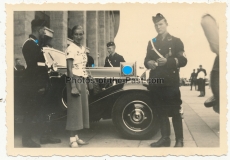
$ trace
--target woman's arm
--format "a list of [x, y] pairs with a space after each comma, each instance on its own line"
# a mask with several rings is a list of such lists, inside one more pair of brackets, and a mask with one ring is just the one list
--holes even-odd
[[71, 83], [70, 81], [71, 85], [71, 89], [72, 87], [71, 92], [73, 94], [79, 94], [79, 87], [78, 89], [76, 83], [77, 79], [74, 79], [72, 70], [73, 66], [73, 59], [69, 58], [68, 60], [67, 58], [67, 74], [71, 79]]

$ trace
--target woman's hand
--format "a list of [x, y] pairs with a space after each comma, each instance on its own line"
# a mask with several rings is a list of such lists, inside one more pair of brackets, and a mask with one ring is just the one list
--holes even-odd
[[79, 90], [75, 87], [74, 86], [71, 90], [71, 94], [73, 95], [80, 96], [80, 94]]
[[87, 88], [86, 93], [88, 96], [89, 94], [89, 90]]

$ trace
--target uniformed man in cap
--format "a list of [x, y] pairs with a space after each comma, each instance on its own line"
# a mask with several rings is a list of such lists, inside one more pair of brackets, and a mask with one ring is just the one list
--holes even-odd
[[125, 62], [124, 58], [122, 58], [124, 57], [120, 55], [115, 52], [115, 50], [116, 46], [114, 42], [108, 42], [107, 44], [107, 48], [109, 55], [110, 56], [107, 56], [105, 60], [105, 64], [104, 67], [120, 67], [120, 62]]
[[165, 83], [149, 83], [149, 87], [151, 95], [153, 99], [153, 103], [156, 107], [159, 115], [161, 134], [161, 138], [156, 142], [151, 144], [151, 147], [169, 147], [171, 142], [170, 137], [170, 129], [169, 116], [172, 116], [172, 120], [175, 133], [176, 143], [174, 147], [183, 147], [183, 135], [182, 120], [180, 112], [182, 102], [179, 87], [179, 68], [184, 67], [187, 63], [187, 59], [184, 53], [184, 46], [181, 40], [171, 35], [167, 31], [168, 22], [162, 14], [158, 13], [157, 15], [152, 17], [153, 23], [155, 24], [155, 28], [158, 34], [157, 36], [149, 41], [147, 48], [147, 53], [144, 62], [145, 68], [151, 69], [150, 73], [149, 82], [151, 82], [151, 79], [158, 78], [163, 78]]
[[[34, 129], [34, 123], [37, 119], [34, 117], [41, 117], [40, 114], [43, 110], [45, 105], [48, 103], [47, 98], [49, 87], [49, 80], [47, 68], [45, 65], [45, 60], [43, 55], [42, 46], [41, 42], [44, 37], [45, 33], [44, 27], [46, 22], [42, 20], [32, 20], [31, 24], [32, 32], [29, 37], [24, 43], [22, 47], [22, 51], [27, 67], [25, 71], [24, 78], [23, 77], [24, 82], [23, 83], [27, 102], [26, 105], [26, 113], [24, 117], [23, 126], [22, 143], [23, 147], [36, 148], [41, 146], [35, 142], [31, 138], [31, 133]], [[46, 122], [45, 130], [40, 139], [40, 144], [52, 143], [60, 143], [62, 140], [51, 137], [50, 132], [50, 128]]]

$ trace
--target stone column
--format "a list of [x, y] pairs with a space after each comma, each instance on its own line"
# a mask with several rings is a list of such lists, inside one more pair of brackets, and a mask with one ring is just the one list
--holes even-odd
[[54, 46], [52, 46], [56, 49], [64, 52], [66, 50], [67, 46], [67, 19], [68, 15], [67, 11], [51, 11], [50, 14], [50, 30], [51, 28], [54, 32], [53, 41]]
[[114, 19], [115, 21], [114, 16], [113, 12], [110, 12], [110, 41], [114, 41], [114, 22], [115, 24]]
[[31, 28], [31, 22], [35, 17], [35, 12], [33, 11], [14, 11], [14, 58], [20, 58], [23, 65], [24, 64], [26, 66], [24, 58], [22, 52], [22, 46], [24, 42], [28, 39], [29, 35], [30, 34], [32, 33]]
[[105, 26], [106, 32], [105, 30], [106, 34], [106, 42], [107, 44], [110, 40], [110, 16], [109, 11], [105, 11]]
[[83, 27], [85, 34], [83, 41], [83, 45], [86, 46], [86, 11], [69, 11], [69, 26], [67, 26], [71, 29], [76, 25], [81, 25]]
[[98, 28], [98, 12], [96, 11], [87, 11], [87, 25], [86, 34], [87, 42], [86, 42], [88, 46], [90, 49], [90, 54], [93, 58], [94, 60], [94, 64], [95, 64], [97, 68], [98, 66], [98, 54], [97, 56], [98, 52], [98, 34], [97, 36], [98, 32], [97, 30]]
[[106, 33], [105, 18], [105, 13], [106, 15], [105, 11], [99, 11], [98, 14], [98, 22], [99, 26], [98, 31], [98, 43], [99, 59], [99, 65], [97, 66], [102, 67], [104, 66], [104, 63], [106, 55]]

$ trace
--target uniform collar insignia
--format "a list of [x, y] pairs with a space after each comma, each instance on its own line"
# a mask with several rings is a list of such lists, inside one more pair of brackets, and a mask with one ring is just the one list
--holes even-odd
[[168, 33], [167, 38], [168, 41], [171, 41], [172, 40], [172, 36]]
[[29, 37], [31, 39], [38, 45], [39, 43], [38, 39], [32, 34], [30, 34]]
[[38, 44], [38, 40], [36, 38], [35, 43]]

